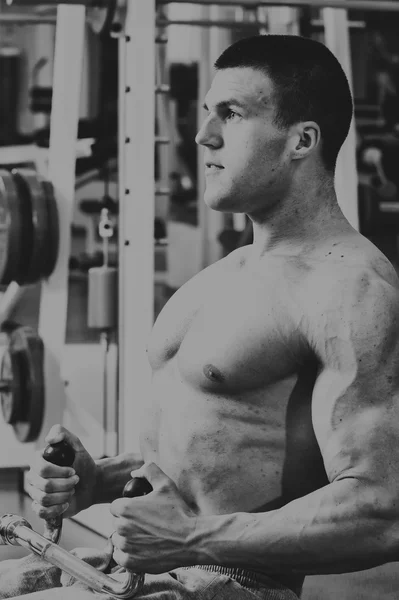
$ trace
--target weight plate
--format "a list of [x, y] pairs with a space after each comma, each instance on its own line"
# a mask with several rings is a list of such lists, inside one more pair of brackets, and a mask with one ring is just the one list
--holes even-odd
[[3, 389], [0, 394], [1, 408], [4, 420], [8, 424], [14, 425], [22, 415], [22, 391], [21, 386], [23, 379], [19, 361], [17, 356], [12, 356], [10, 352], [6, 351], [1, 362], [0, 373], [2, 383], [7, 384], [8, 382], [8, 390]]
[[27, 256], [18, 281], [21, 285], [38, 282], [41, 278], [42, 262], [47, 253], [47, 234], [48, 224], [47, 203], [37, 175], [35, 171], [31, 169], [22, 168], [11, 171], [18, 191], [27, 210], [30, 208], [31, 223], [30, 226], [32, 232], [30, 253]]
[[43, 257], [42, 268], [42, 278], [48, 278], [53, 273], [58, 258], [59, 244], [59, 217], [57, 205], [52, 184], [46, 180], [42, 180], [41, 184], [47, 208], [47, 251]]
[[23, 254], [23, 248], [20, 241], [23, 237], [24, 226], [23, 215], [21, 209], [21, 200], [10, 172], [0, 168], [0, 285], [7, 285], [18, 278], [22, 262]]
[[44, 364], [44, 348], [43, 341], [33, 329], [27, 326], [21, 326], [12, 333], [10, 337], [10, 352], [18, 355], [21, 362], [22, 398], [21, 416], [19, 420], [13, 424], [13, 429], [18, 440], [23, 443], [35, 441], [39, 435], [43, 423], [45, 400], [43, 362]]
[[116, 0], [108, 0], [103, 2], [103, 6], [91, 7], [87, 7], [86, 12], [86, 19], [90, 27], [95, 34], [99, 35], [110, 34], [112, 23], [113, 23], [116, 11]]

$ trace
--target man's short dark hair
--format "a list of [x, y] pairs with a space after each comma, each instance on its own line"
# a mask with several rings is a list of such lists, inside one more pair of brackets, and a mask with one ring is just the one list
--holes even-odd
[[290, 35], [274, 35], [270, 34], [251, 37], [240, 40], [226, 49], [214, 64], [217, 70], [240, 67], [248, 67], [262, 71], [272, 80], [275, 88], [275, 103], [276, 107], [275, 124], [279, 127], [286, 128], [296, 123], [311, 120], [316, 122], [321, 130], [321, 156], [327, 171], [334, 171], [338, 153], [348, 134], [353, 112], [353, 106], [349, 83], [340, 63], [326, 46], [319, 42], [305, 37]]

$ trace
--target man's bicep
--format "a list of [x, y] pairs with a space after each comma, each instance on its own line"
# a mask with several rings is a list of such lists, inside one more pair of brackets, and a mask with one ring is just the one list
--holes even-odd
[[357, 301], [336, 315], [336, 320], [325, 324], [323, 341], [319, 348], [320, 370], [314, 386], [312, 401], [312, 418], [315, 434], [321, 450], [329, 481], [344, 477], [353, 477], [376, 481], [394, 467], [396, 482], [399, 462], [399, 324], [398, 311], [399, 299], [397, 290], [378, 281], [370, 285], [363, 296], [358, 295]]
[[352, 477], [375, 482], [382, 476], [386, 476], [391, 467], [399, 472], [399, 392], [391, 389], [388, 393], [387, 389], [379, 391], [377, 383], [365, 386], [362, 381], [354, 381], [348, 386], [347, 375], [325, 368], [316, 380], [312, 401], [312, 420], [315, 433], [322, 455], [327, 475], [330, 481], [345, 477]]

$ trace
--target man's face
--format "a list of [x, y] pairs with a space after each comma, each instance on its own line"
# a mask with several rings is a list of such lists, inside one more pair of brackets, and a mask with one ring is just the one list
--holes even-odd
[[205, 147], [204, 156], [206, 184], [206, 189], [204, 198], [207, 205], [216, 210], [230, 212], [254, 213], [273, 204], [286, 187], [289, 158], [287, 147], [288, 133], [277, 128], [273, 123], [275, 109], [272, 98], [273, 94], [273, 83], [265, 74], [251, 68], [232, 68], [218, 71], [205, 100], [204, 107], [208, 114], [196, 138], [196, 142]]

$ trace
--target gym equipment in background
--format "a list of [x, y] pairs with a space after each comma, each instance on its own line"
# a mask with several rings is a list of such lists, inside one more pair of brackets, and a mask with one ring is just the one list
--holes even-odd
[[0, 396], [1, 412], [6, 423], [12, 427], [18, 440], [23, 443], [34, 441], [38, 438], [43, 424], [45, 397], [44, 370], [43, 366], [44, 356], [44, 345], [42, 340], [32, 327], [6, 323], [3, 326], [3, 334], [7, 342], [7, 346], [0, 363]]
[[14, 281], [21, 285], [32, 284], [49, 277], [54, 270], [58, 256], [59, 236], [59, 224], [57, 207], [51, 183], [40, 178], [33, 169], [22, 168], [9, 171], [0, 168], [0, 285], [7, 285]]

